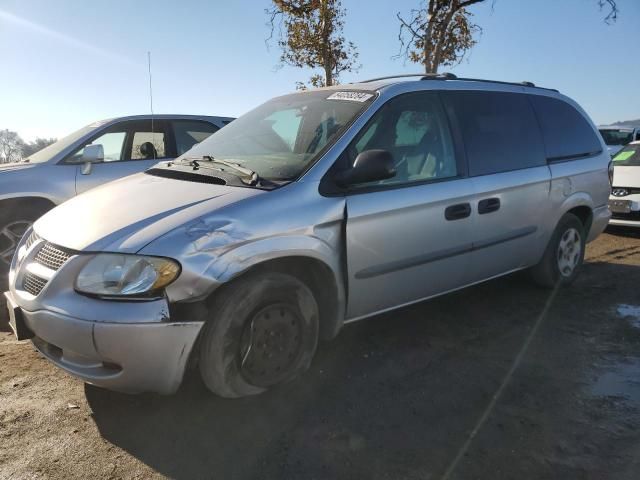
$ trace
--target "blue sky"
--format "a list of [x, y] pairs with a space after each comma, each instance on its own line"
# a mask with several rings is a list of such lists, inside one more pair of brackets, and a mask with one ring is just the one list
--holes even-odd
[[[10, 128], [29, 140], [36, 136], [62, 136], [96, 119], [149, 112], [146, 52], [152, 50], [154, 101], [155, 113], [187, 113], [237, 116], [269, 98], [295, 89], [295, 81], [306, 80], [310, 72], [292, 68], [276, 68], [279, 54], [274, 44], [268, 50], [264, 39], [269, 35], [264, 10], [271, 3], [266, 0], [92, 0], [0, 0], [0, 129]], [[557, 89], [579, 101], [597, 123], [640, 118], [640, 27], [640, 0], [618, 0], [622, 13], [617, 23], [607, 27], [596, 0], [496, 0], [493, 9], [490, 1], [472, 8], [477, 23], [484, 28], [478, 44], [462, 64], [449, 70], [459, 75], [515, 81], [527, 80]], [[347, 9], [346, 36], [358, 46], [362, 68], [358, 73], [343, 75], [342, 82], [388, 74], [420, 72], [420, 66], [391, 59], [399, 50], [397, 12], [406, 12], [419, 4], [419, 0], [342, 0]]]

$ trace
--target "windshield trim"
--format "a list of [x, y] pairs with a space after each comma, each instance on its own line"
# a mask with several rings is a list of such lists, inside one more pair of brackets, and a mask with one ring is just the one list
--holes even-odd
[[[87, 125], [76, 130], [44, 148], [23, 159], [22, 162], [33, 164], [37, 164], [54, 163], [57, 158], [75, 145], [79, 141], [96, 130], [96, 128], [89, 125]], [[60, 147], [61, 143], [65, 146]], [[49, 153], [53, 150], [54, 153]], [[39, 157], [45, 157], [42, 159]]]

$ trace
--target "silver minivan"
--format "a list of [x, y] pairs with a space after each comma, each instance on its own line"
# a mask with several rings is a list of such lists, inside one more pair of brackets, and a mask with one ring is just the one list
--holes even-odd
[[609, 221], [610, 157], [596, 127], [576, 103], [556, 91], [533, 86], [436, 75], [382, 79], [276, 97], [241, 117], [177, 159], [80, 195], [47, 213], [25, 234], [12, 261], [7, 299], [10, 321], [19, 339], [30, 339], [42, 354], [57, 365], [88, 383], [125, 392], [175, 393], [188, 366], [197, 367], [208, 389], [219, 395], [232, 398], [254, 394], [291, 379], [309, 367], [320, 339], [332, 339], [345, 324], [526, 268], [537, 283], [551, 288], [573, 281], [582, 263], [586, 244], [601, 233]]

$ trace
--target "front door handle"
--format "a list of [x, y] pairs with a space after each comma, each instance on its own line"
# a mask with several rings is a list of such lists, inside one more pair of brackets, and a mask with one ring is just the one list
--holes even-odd
[[450, 206], [445, 209], [445, 218], [450, 221], [455, 220], [466, 218], [470, 216], [471, 212], [471, 207], [469, 203], [461, 203], [463, 204], [458, 204]]
[[478, 214], [485, 214], [489, 213], [494, 212], [500, 209], [501, 202], [499, 198], [490, 198], [479, 201], [478, 206]]

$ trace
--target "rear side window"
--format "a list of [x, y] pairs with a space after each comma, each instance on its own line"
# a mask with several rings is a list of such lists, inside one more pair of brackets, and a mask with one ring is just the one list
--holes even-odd
[[131, 160], [142, 160], [162, 158], [166, 158], [166, 139], [164, 133], [156, 131], [152, 132], [150, 127], [148, 131], [137, 131], [133, 132], [131, 158]]
[[588, 156], [602, 152], [601, 144], [595, 132], [584, 116], [571, 105], [563, 101], [554, 98], [536, 95], [530, 95], [531, 99], [538, 117], [545, 144], [547, 159], [551, 161], [558, 161]]
[[546, 165], [545, 154], [539, 127], [533, 110], [526, 96], [522, 94], [495, 92], [476, 92], [467, 91], [445, 93], [448, 110], [456, 119], [462, 133], [471, 176], [476, 176]]

